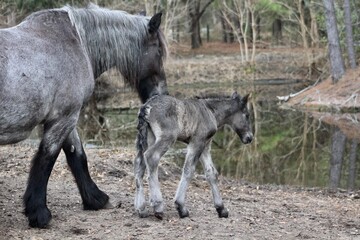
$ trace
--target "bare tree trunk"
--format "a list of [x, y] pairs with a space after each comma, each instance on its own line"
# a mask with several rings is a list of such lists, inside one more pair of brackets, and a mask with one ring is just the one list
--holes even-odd
[[273, 38], [275, 39], [275, 43], [277, 46], [282, 39], [282, 23], [281, 19], [275, 19], [272, 25], [272, 32]]
[[309, 48], [308, 44], [307, 33], [307, 29], [305, 21], [305, 13], [304, 11], [303, 0], [298, 0], [298, 13], [300, 14], [299, 18], [300, 24], [301, 34], [303, 41], [303, 46], [306, 50], [307, 49]]
[[204, 13], [206, 9], [214, 0], [209, 0], [204, 6], [202, 10], [200, 10], [200, 6], [201, 0], [192, 0], [188, 2], [188, 10], [190, 21], [191, 46], [193, 50], [194, 49], [201, 47], [200, 24], [200, 19], [201, 17]]
[[349, 162], [349, 168], [348, 185], [348, 189], [350, 190], [354, 190], [354, 188], [356, 177], [356, 166], [357, 148], [358, 144], [357, 140], [354, 139], [352, 142], [350, 151]]
[[256, 32], [257, 40], [260, 40], [261, 36], [260, 38], [261, 31], [261, 27], [260, 26], [261, 20], [260, 16], [257, 16], [256, 19]]
[[351, 68], [353, 69], [356, 68], [356, 60], [354, 48], [353, 37], [352, 26], [351, 15], [351, 11], [350, 4], [349, 0], [344, 0], [344, 6], [343, 4], [345, 16], [345, 23], [346, 37], [348, 56]]
[[332, 137], [332, 146], [331, 153], [332, 155], [330, 161], [330, 172], [329, 185], [330, 189], [335, 190], [339, 185], [341, 176], [341, 172], [343, 160], [343, 156], [345, 148], [346, 137], [341, 131], [338, 127], [336, 127]]
[[220, 10], [220, 20], [222, 28], [222, 41], [225, 43], [229, 42], [228, 41], [227, 33], [227, 29], [226, 24], [227, 26], [226, 20], [225, 20], [223, 15], [224, 15]]
[[334, 4], [334, 0], [323, 0], [324, 7], [325, 11], [326, 23], [329, 53], [333, 83], [336, 83], [342, 77], [345, 72], [344, 62], [342, 57], [341, 52], [339, 37], [336, 18], [335, 13]]
[[311, 37], [311, 46], [314, 47], [318, 48], [319, 46], [320, 39], [318, 30], [318, 26], [316, 17], [316, 13], [314, 10], [314, 0], [311, 0], [310, 14], [311, 20], [311, 31], [310, 29]]

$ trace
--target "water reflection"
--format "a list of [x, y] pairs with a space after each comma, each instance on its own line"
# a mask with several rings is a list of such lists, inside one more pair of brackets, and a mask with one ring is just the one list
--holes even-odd
[[[256, 107], [257, 117], [255, 128], [255, 142], [250, 146], [244, 146], [226, 129], [216, 135], [213, 151], [214, 158], [221, 174], [243, 179], [262, 184], [286, 184], [313, 187], [317, 186], [324, 187], [358, 189], [360, 185], [360, 180], [356, 173], [356, 164], [359, 164], [359, 152], [357, 145], [359, 139], [346, 137], [339, 127], [327, 124], [309, 114], [295, 111], [280, 109], [270, 102], [263, 102]], [[359, 132], [359, 128], [352, 130]]]
[[[261, 184], [284, 184], [311, 187], [323, 187], [351, 189], [360, 189], [359, 165], [360, 157], [358, 144], [360, 139], [360, 125], [357, 121], [360, 117], [356, 114], [350, 114], [342, 117], [332, 115], [328, 116], [278, 108], [277, 102], [265, 101], [252, 101], [255, 141], [249, 145], [243, 145], [237, 135], [230, 128], [225, 127], [216, 133], [212, 147], [212, 154], [215, 164], [222, 175]], [[105, 114], [110, 127], [110, 143], [114, 146], [119, 144], [133, 146], [136, 132], [136, 109], [123, 112], [109, 112]], [[178, 143], [165, 157], [171, 158], [181, 166], [186, 155], [183, 150], [186, 146]], [[199, 163], [199, 172], [202, 167]]]

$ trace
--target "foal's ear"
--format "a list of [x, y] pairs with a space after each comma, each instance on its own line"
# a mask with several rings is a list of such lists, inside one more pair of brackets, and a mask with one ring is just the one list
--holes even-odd
[[159, 28], [161, 23], [161, 19], [162, 13], [160, 12], [156, 14], [150, 19], [148, 26], [149, 30], [149, 32], [150, 34], [155, 33]]
[[250, 98], [250, 93], [248, 94], [243, 97], [242, 97], [241, 101], [245, 104], [247, 103], [249, 98]]
[[232, 95], [232, 99], [240, 99], [240, 95], [235, 91]]

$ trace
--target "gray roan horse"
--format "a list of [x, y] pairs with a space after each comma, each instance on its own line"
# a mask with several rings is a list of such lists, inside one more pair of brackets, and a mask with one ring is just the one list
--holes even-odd
[[188, 217], [189, 213], [185, 205], [185, 198], [186, 190], [193, 175], [198, 161], [202, 163], [206, 178], [211, 187], [215, 207], [219, 217], [228, 217], [228, 211], [224, 206], [217, 184], [217, 171], [213, 164], [210, 153], [211, 144], [212, 138], [219, 128], [227, 123], [237, 134], [243, 143], [247, 144], [251, 142], [253, 138], [249, 117], [249, 113], [247, 107], [248, 95], [241, 98], [236, 92], [230, 97], [214, 97], [194, 99], [179, 100], [170, 96], [155, 96], [149, 99], [141, 108], [138, 117], [138, 129], [137, 144], [138, 152], [134, 165], [135, 181], [136, 185], [135, 208], [140, 217], [147, 217], [148, 213], [146, 207], [143, 184], [143, 178], [146, 168], [148, 176], [150, 205], [154, 208], [154, 213], [157, 218], [162, 219], [164, 207], [158, 179], [158, 166], [160, 159], [175, 141], [178, 140], [188, 144], [186, 157], [180, 182], [178, 186], [175, 198], [175, 203], [178, 213], [181, 218]]
[[23, 200], [30, 227], [46, 227], [52, 217], [46, 203], [47, 183], [53, 167], [61, 149], [65, 152], [68, 164], [75, 178], [83, 203], [84, 209], [97, 210], [107, 206], [109, 197], [97, 187], [91, 178], [88, 169], [86, 156], [76, 128], [81, 108], [91, 95], [95, 84], [94, 79], [108, 69], [114, 67], [119, 70], [129, 85], [136, 89], [143, 103], [154, 94], [167, 94], [166, 80], [163, 68], [163, 61], [166, 54], [166, 44], [163, 35], [159, 29], [161, 21], [161, 13], [155, 15], [151, 18], [126, 13], [122, 11], [108, 10], [93, 5], [88, 8], [78, 9], [67, 6], [59, 9], [45, 10], [33, 13], [17, 26], [0, 30], [0, 145], [15, 143], [27, 138], [34, 127], [43, 123], [43, 136], [37, 152], [33, 159], [26, 190]]

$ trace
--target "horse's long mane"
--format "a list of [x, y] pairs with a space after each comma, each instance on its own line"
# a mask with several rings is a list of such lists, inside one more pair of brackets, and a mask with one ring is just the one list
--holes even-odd
[[[139, 72], [142, 50], [142, 45], [147, 36], [149, 18], [138, 15], [132, 15], [123, 11], [115, 10], [110, 10], [99, 7], [95, 5], [91, 5], [87, 8], [75, 8], [68, 6], [61, 8], [67, 12], [72, 23], [75, 27], [81, 40], [93, 62], [93, 68], [96, 78], [105, 70], [111, 67], [116, 67], [131, 86], [134, 87], [137, 85], [136, 79]], [[165, 38], [159, 30], [158, 34], [165, 58], [167, 52]]]

